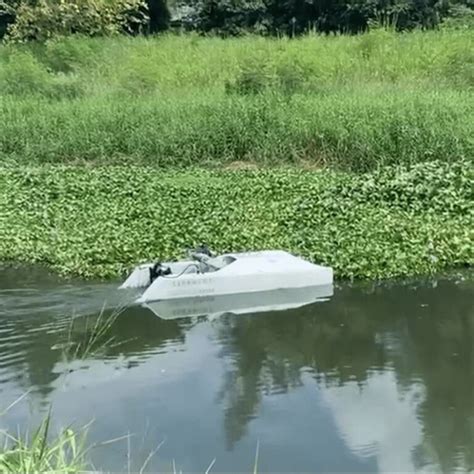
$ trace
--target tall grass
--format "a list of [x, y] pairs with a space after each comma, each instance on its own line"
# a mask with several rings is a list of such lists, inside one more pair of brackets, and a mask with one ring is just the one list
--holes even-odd
[[[127, 454], [128, 464], [126, 472], [131, 474], [130, 456], [131, 458], [130, 438], [134, 435], [129, 434], [86, 447], [87, 436], [90, 423], [77, 430], [70, 427], [63, 429], [56, 436], [52, 435], [50, 428], [52, 420], [51, 410], [33, 434], [15, 435], [5, 431], [0, 431], [0, 474], [37, 474], [41, 473], [60, 474], [76, 474], [90, 472], [108, 472], [103, 470], [99, 470], [94, 467], [90, 459], [90, 452], [93, 448], [112, 444], [126, 439], [128, 448]], [[155, 449], [151, 450], [145, 458], [137, 472], [141, 474], [148, 472], [147, 468], [150, 462], [164, 444], [165, 440], [161, 440]], [[259, 443], [257, 443], [253, 473], [257, 474], [258, 470]], [[10, 405], [5, 412], [0, 412], [0, 416], [4, 415], [7, 411], [26, 397], [28, 393], [25, 393]], [[173, 459], [169, 470], [163, 472], [181, 473], [184, 471], [178, 471], [175, 460]], [[215, 457], [205, 470], [205, 474], [210, 474], [216, 462]], [[92, 471], [87, 468], [95, 468]]]
[[40, 45], [0, 47], [0, 157], [3, 161], [28, 162], [115, 162], [144, 163], [163, 166], [213, 165], [219, 166], [235, 161], [249, 161], [265, 165], [309, 163], [317, 165], [334, 164], [360, 170], [383, 164], [439, 159], [448, 160], [472, 155], [474, 151], [474, 31], [417, 32], [400, 34], [379, 30], [364, 35], [331, 37], [309, 36], [295, 40], [252, 37], [225, 40], [192, 36], [168, 36], [155, 38], [61, 39]]
[[53, 473], [74, 473], [84, 472], [87, 463], [86, 458], [87, 449], [85, 448], [86, 430], [75, 431], [70, 428], [63, 429], [56, 437], [50, 437], [50, 426], [51, 418], [49, 414], [36, 431], [29, 436], [12, 435], [7, 433], [3, 433], [3, 446], [0, 446], [0, 474], [11, 474], [15, 473], [34, 474], [46, 472]]
[[64, 361], [70, 363], [77, 360], [82, 360], [99, 355], [103, 355], [108, 349], [114, 348], [124, 343], [116, 340], [112, 333], [112, 328], [115, 322], [126, 307], [117, 307], [111, 312], [107, 314], [105, 304], [100, 311], [95, 317], [84, 317], [76, 318], [72, 317], [66, 334], [65, 340], [57, 345], [57, 349], [61, 347]]

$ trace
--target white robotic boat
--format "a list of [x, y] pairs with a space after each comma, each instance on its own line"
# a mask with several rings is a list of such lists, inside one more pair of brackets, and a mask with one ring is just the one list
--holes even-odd
[[279, 290], [300, 289], [308, 287], [333, 286], [333, 268], [316, 265], [284, 251], [277, 250], [242, 253], [229, 253], [214, 257], [204, 246], [191, 253], [190, 260], [161, 263], [149, 263], [137, 266], [120, 288], [134, 288], [143, 290], [136, 303], [144, 304], [167, 300], [202, 297], [230, 296]]

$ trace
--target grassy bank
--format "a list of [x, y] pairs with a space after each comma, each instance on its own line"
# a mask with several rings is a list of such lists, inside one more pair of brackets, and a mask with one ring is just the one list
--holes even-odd
[[142, 260], [182, 256], [186, 249], [203, 241], [217, 251], [236, 251], [249, 249], [284, 248], [321, 263], [333, 266], [338, 277], [384, 278], [437, 272], [450, 267], [473, 264], [472, 168], [469, 162], [426, 162], [410, 167], [388, 167], [365, 175], [326, 170], [320, 171], [283, 170], [158, 172], [154, 167], [71, 167], [55, 166], [3, 168], [0, 173], [0, 260], [8, 260], [46, 263], [65, 273], [105, 277], [116, 276]]
[[432, 160], [453, 161], [474, 155], [474, 32], [467, 30], [397, 34], [381, 31], [355, 37], [306, 37], [294, 41], [253, 37], [223, 40], [216, 38], [181, 37], [85, 39], [75, 38], [51, 41], [45, 45], [0, 46], [0, 159], [5, 163], [124, 163], [166, 166], [219, 166], [235, 161], [248, 161], [266, 165], [295, 164], [334, 165], [359, 171], [387, 164], [413, 163]]
[[[380, 278], [433, 273], [449, 267], [472, 264], [470, 170], [474, 153], [474, 30], [418, 32], [398, 34], [378, 30], [365, 35], [328, 37], [308, 36], [295, 40], [254, 37], [227, 39], [174, 36], [151, 38], [66, 38], [39, 44], [0, 46], [0, 229], [0, 260], [44, 262], [65, 273], [107, 277], [119, 275], [140, 260], [180, 257], [186, 249], [204, 240], [218, 252], [263, 248], [284, 248], [335, 268], [338, 277]], [[257, 171], [242, 171], [242, 161], [258, 165]], [[241, 171], [222, 171], [230, 164]]]
[[47, 417], [37, 430], [28, 436], [12, 435], [4, 432], [0, 432], [0, 474], [8, 474], [21, 473], [26, 474], [47, 473], [63, 473], [74, 474], [84, 472], [88, 463], [85, 458], [86, 451], [85, 446], [85, 431], [75, 431], [70, 428], [63, 430], [55, 438], [49, 435], [50, 417]]

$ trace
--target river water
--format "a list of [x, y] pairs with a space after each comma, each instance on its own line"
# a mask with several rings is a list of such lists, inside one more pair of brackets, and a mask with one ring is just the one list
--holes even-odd
[[[177, 472], [203, 472], [215, 460], [212, 472], [252, 472], [257, 451], [259, 472], [466, 472], [474, 469], [474, 282], [462, 276], [433, 280], [378, 284], [339, 284], [330, 298], [298, 308], [254, 314], [232, 314], [162, 319], [146, 308], [132, 307], [118, 313], [112, 309], [127, 305], [129, 296], [116, 290], [117, 283], [95, 283], [61, 279], [38, 268], [0, 269], [0, 411], [26, 392], [26, 396], [0, 418], [0, 429], [25, 430], [40, 422], [50, 408], [55, 429], [72, 423], [78, 428], [92, 421], [88, 435], [94, 467], [112, 471], [139, 471], [148, 457], [147, 471], [171, 471], [174, 462]], [[104, 333], [93, 337], [105, 323]], [[163, 442], [157, 453], [149, 456]]]

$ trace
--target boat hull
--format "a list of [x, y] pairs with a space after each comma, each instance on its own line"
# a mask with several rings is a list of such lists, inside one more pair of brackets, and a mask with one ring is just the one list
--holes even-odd
[[[329, 285], [333, 284], [333, 272], [331, 268], [313, 264], [283, 251], [265, 251], [242, 254], [225, 254], [235, 258], [234, 262], [218, 271], [206, 273], [186, 273], [157, 278], [144, 292], [137, 302], [141, 303], [169, 299], [244, 294], [277, 290]], [[180, 268], [187, 268], [185, 264], [193, 262], [180, 262]]]

